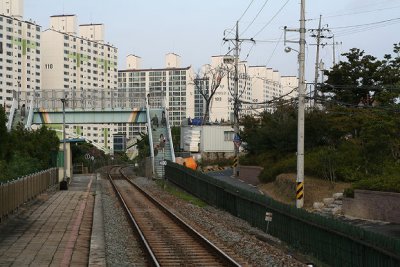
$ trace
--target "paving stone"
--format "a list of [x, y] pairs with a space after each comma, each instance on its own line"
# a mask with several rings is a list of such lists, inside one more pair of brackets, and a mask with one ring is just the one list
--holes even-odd
[[[92, 182], [96, 182], [93, 177], [87, 176], [78, 178], [74, 185], [74, 180], [68, 191], [57, 191], [50, 194], [44, 194], [26, 210], [6, 221], [2, 221], [0, 225], [0, 266], [59, 266], [67, 260], [69, 266], [88, 266], [88, 261], [89, 247], [93, 207], [93, 197], [88, 197], [92, 195], [87, 193], [87, 185], [92, 177]], [[71, 261], [72, 257], [66, 258], [68, 248], [72, 249], [71, 256], [75, 255], [74, 262]], [[86, 207], [83, 217], [78, 217], [80, 207]], [[74, 254], [75, 244], [79, 244], [79, 252]]]

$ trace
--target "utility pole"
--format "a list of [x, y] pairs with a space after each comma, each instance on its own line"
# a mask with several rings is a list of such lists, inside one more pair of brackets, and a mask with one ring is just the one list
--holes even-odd
[[66, 178], [66, 174], [67, 162], [66, 143], [66, 139], [65, 120], [65, 110], [66, 98], [64, 95], [64, 98], [60, 99], [62, 103], [63, 117], [63, 156], [64, 160], [63, 175], [63, 179], [60, 183], [60, 190], [67, 190], [68, 188], [68, 184]]
[[300, 45], [299, 54], [299, 83], [298, 118], [298, 137], [297, 160], [296, 197], [296, 208], [302, 208], [304, 204], [304, 139], [305, 109], [305, 41], [305, 0], [301, 0], [300, 21], [300, 36], [299, 47]]
[[241, 141], [239, 135], [239, 102], [238, 93], [239, 83], [238, 85], [239, 79], [239, 69], [238, 71], [239, 65], [239, 44], [244, 41], [250, 41], [254, 42], [253, 38], [249, 39], [239, 39], [239, 26], [237, 20], [236, 25], [236, 33], [234, 39], [228, 39], [224, 38], [223, 41], [230, 41], [234, 42], [235, 47], [234, 52], [234, 71], [235, 69], [234, 78], [234, 141], [234, 152], [233, 175], [238, 178], [239, 174], [238, 167], [239, 163], [239, 149]]
[[[238, 137], [239, 135], [239, 120], [238, 115], [239, 117], [238, 87], [238, 72], [239, 50], [239, 31], [238, 20], [236, 23], [235, 48], [235, 52], [234, 59], [235, 68], [234, 66], [235, 71], [234, 80], [234, 136], [235, 134], [234, 139]], [[235, 177], [238, 177], [239, 175], [238, 167], [239, 163], [239, 148], [240, 147], [235, 144], [234, 145], [234, 161], [233, 172]]]
[[313, 99], [314, 101], [314, 106], [316, 105], [317, 91], [318, 78], [319, 70], [319, 51], [321, 35], [321, 19], [322, 15], [320, 15], [319, 20], [319, 25], [317, 31], [317, 37], [316, 35], [317, 41], [316, 58], [315, 67], [315, 71], [314, 90]]
[[311, 36], [311, 37], [315, 37], [317, 42], [315, 45], [317, 46], [316, 53], [315, 69], [314, 90], [313, 97], [314, 107], [316, 103], [316, 99], [318, 95], [318, 91], [317, 86], [318, 88], [319, 68], [319, 61], [320, 45], [322, 45], [323, 46], [327, 44], [321, 44], [321, 39], [326, 38], [333, 38], [330, 36], [326, 36], [322, 35], [323, 30], [324, 31], [328, 31], [329, 32], [330, 30], [325, 28], [321, 28], [321, 21], [322, 15], [320, 15], [319, 20], [319, 24], [318, 29], [313, 29], [311, 30], [312, 32], [316, 31], [316, 35], [314, 32]]
[[[305, 97], [306, 93], [305, 72], [305, 42], [306, 44], [305, 35], [306, 30], [305, 25], [305, 0], [301, 0], [300, 17], [300, 28], [296, 29], [288, 29], [285, 25], [284, 30], [284, 45], [286, 46], [286, 43], [299, 43], [299, 51], [291, 48], [290, 47], [285, 47], [285, 52], [289, 52], [292, 50], [298, 52], [299, 72], [298, 100], [298, 128], [297, 151], [297, 166], [296, 189], [296, 208], [302, 208], [304, 204], [304, 138], [305, 110]], [[300, 32], [300, 37], [299, 41], [286, 40], [286, 31]]]
[[[343, 43], [341, 42], [335, 42], [334, 35], [332, 35], [333, 41], [331, 45], [333, 46], [333, 65], [336, 65], [336, 45], [340, 45]], [[340, 59], [339, 60], [340, 62]]]
[[332, 36], [333, 40], [333, 44], [332, 42], [333, 48], [333, 66], [336, 65], [335, 58], [336, 57], [335, 52], [335, 42], [334, 35]]

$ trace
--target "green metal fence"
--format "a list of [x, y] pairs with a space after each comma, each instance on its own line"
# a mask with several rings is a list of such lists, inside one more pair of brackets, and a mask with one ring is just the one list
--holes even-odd
[[[245, 220], [253, 226], [269, 233], [304, 253], [308, 254], [331, 266], [400, 266], [400, 240], [369, 231], [364, 229], [335, 219], [323, 217], [289, 205], [285, 205], [263, 195], [241, 189], [217, 179], [168, 161], [166, 168], [166, 178], [177, 185], [213, 206], [227, 211], [233, 215]], [[265, 219], [266, 212], [272, 213], [272, 221], [268, 223]]]
[[12, 213], [16, 210], [24, 203], [32, 199], [50, 187], [54, 185], [58, 184], [58, 168], [53, 168], [48, 170], [43, 171], [0, 184], [0, 222], [7, 216]]

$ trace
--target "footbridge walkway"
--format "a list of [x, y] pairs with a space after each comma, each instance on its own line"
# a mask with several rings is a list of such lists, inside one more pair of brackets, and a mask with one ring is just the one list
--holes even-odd
[[[29, 130], [33, 125], [76, 124], [102, 124], [109, 123], [114, 124], [121, 123], [146, 124], [149, 138], [150, 147], [156, 147], [156, 141], [152, 139], [161, 133], [166, 137], [166, 140], [172, 140], [168, 115], [168, 110], [166, 107], [163, 93], [158, 91], [149, 93], [139, 92], [135, 92], [130, 89], [101, 89], [93, 89], [37, 90], [33, 92], [14, 92], [14, 98], [9, 113], [7, 128], [9, 130], [21, 123]], [[166, 117], [165, 123], [158, 128], [156, 133], [154, 133], [150, 123], [151, 119], [155, 114], [159, 118]], [[165, 149], [162, 160], [170, 160], [175, 161], [175, 157], [172, 142], [169, 142]], [[162, 176], [163, 171], [155, 165], [155, 159], [154, 150], [150, 149], [153, 166], [152, 165], [154, 176]], [[161, 159], [157, 159], [157, 166]]]

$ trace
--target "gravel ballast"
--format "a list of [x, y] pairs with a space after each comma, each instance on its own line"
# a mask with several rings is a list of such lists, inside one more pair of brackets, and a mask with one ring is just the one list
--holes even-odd
[[177, 214], [196, 229], [217, 244], [221, 243], [226, 247], [235, 252], [236, 255], [231, 255], [233, 258], [238, 257], [247, 261], [250, 266], [307, 266], [289, 253], [284, 245], [280, 241], [265, 233], [251, 226], [245, 221], [235, 217], [224, 211], [208, 206], [201, 208], [178, 198], [165, 191], [152, 180], [147, 178], [138, 177], [131, 179], [137, 184], [160, 200], [166, 205], [174, 209]]

